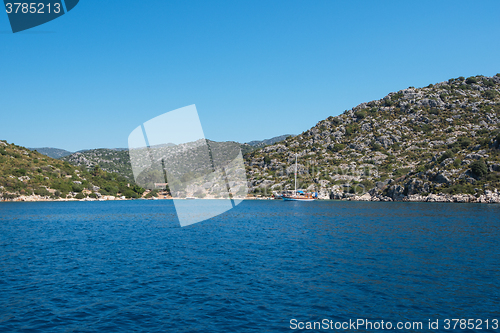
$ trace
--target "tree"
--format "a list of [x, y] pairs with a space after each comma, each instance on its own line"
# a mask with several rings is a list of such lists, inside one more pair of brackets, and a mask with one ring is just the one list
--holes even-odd
[[142, 195], [145, 191], [145, 189], [137, 185], [134, 185], [132, 188], [132, 190], [140, 195]]

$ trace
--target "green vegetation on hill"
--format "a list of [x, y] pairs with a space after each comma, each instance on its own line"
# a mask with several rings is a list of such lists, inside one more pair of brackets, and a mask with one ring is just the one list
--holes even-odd
[[320, 121], [317, 125], [297, 136], [247, 154], [247, 173], [255, 193], [270, 195], [273, 190], [293, 189], [293, 176], [295, 153], [299, 156], [299, 176], [301, 188], [307, 188], [335, 194], [335, 197], [345, 197], [344, 193], [354, 194], [370, 190], [373, 195], [388, 196], [396, 200], [411, 194], [443, 193], [447, 194], [468, 193], [475, 195], [500, 188], [500, 74], [493, 77], [478, 76], [465, 79], [461, 77], [418, 89], [411, 87], [388, 95], [382, 99], [361, 104], [341, 115]]
[[52, 198], [70, 198], [99, 197], [105, 195], [133, 197], [139, 197], [145, 190], [133, 184], [127, 178], [115, 173], [109, 173], [97, 167], [90, 170], [73, 166], [67, 162], [51, 158], [40, 153], [13, 144], [9, 144], [5, 141], [0, 141], [0, 199], [12, 199], [21, 196], [34, 196]]

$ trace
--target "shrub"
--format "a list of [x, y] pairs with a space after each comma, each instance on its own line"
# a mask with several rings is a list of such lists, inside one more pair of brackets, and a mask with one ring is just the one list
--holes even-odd
[[467, 84], [477, 83], [477, 79], [476, 78], [471, 76], [472, 77], [467, 78], [466, 81]]
[[498, 92], [497, 92], [493, 90], [488, 90], [483, 93], [483, 96], [488, 99], [491, 100], [495, 99], [498, 95]]
[[431, 132], [432, 130], [432, 126], [428, 124], [425, 124], [421, 126], [421, 128], [422, 132], [427, 133]]
[[22, 176], [26, 176], [27, 171], [25, 170], [27, 169], [25, 169], [21, 168], [23, 169], [18, 169], [13, 172], [14, 176], [18, 176], [16, 177]]
[[400, 168], [402, 169], [398, 169], [395, 171], [393, 173], [394, 176], [397, 177], [404, 175], [406, 175], [410, 170], [407, 168]]
[[427, 169], [425, 165], [419, 165], [415, 170], [416, 173], [425, 172]]
[[85, 197], [82, 193], [78, 193], [75, 197], [75, 198], [80, 200], [85, 198]]
[[480, 178], [487, 174], [488, 170], [488, 169], [485, 163], [482, 159], [474, 161], [470, 165], [471, 171], [478, 177]]
[[50, 196], [51, 194], [47, 189], [43, 188], [38, 188], [34, 190], [34, 194], [36, 195], [43, 196]]
[[453, 156], [453, 152], [450, 150], [446, 150], [448, 151], [444, 151], [446, 152], [442, 154], [438, 160], [438, 163], [440, 163], [445, 160], [445, 159], [450, 158]]
[[128, 189], [126, 190], [121, 194], [127, 198], [136, 198], [138, 197], [137, 193], [130, 189]]
[[360, 111], [356, 111], [354, 115], [359, 119], [364, 119], [366, 116], [366, 112], [365, 112], [361, 110]]
[[394, 103], [393, 101], [389, 99], [385, 99], [384, 102], [384, 106], [385, 106], [389, 107], [393, 105]]
[[333, 125], [338, 125], [342, 122], [336, 117], [332, 117], [331, 122]]
[[493, 87], [495, 84], [493, 80], [491, 79], [485, 79], [484, 81], [483, 79], [483, 84], [488, 87]]
[[265, 164], [270, 164], [271, 162], [271, 158], [269, 156], [265, 156], [264, 159], [263, 158]]
[[458, 143], [462, 149], [464, 149], [471, 145], [471, 139], [467, 137], [459, 137], [457, 140]]
[[149, 198], [157, 196], [157, 195], [159, 191], [155, 189], [156, 190], [153, 190], [146, 195], [146, 198]]
[[344, 149], [345, 147], [345, 145], [343, 144], [337, 143], [332, 146], [334, 147], [330, 149], [333, 150], [331, 151], [338, 152]]
[[484, 146], [488, 147], [490, 143], [490, 140], [487, 138], [483, 138], [479, 140], [479, 144], [482, 146]]
[[350, 124], [350, 125], [346, 127], [346, 136], [350, 136], [355, 133], [359, 130], [359, 125], [357, 124]]
[[71, 187], [72, 187], [72, 191], [75, 192], [82, 192], [83, 188], [83, 186], [78, 184], [74, 184], [74, 182]]
[[372, 146], [372, 150], [374, 151], [378, 151], [382, 150], [382, 147], [379, 143], [375, 142], [374, 142], [370, 145]]

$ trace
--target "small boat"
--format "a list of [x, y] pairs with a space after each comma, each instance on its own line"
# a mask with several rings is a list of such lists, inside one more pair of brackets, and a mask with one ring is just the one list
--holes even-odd
[[297, 191], [297, 155], [296, 153], [295, 174], [295, 186], [294, 190], [292, 194], [283, 194], [282, 197], [284, 201], [313, 201], [317, 199], [317, 193], [308, 193], [301, 191]]
[[314, 201], [318, 198], [312, 193], [306, 193], [302, 191], [297, 191], [292, 195], [283, 195], [282, 197], [284, 201]]
[[189, 200], [194, 200], [198, 198], [194, 197], [187, 197], [184, 199]]

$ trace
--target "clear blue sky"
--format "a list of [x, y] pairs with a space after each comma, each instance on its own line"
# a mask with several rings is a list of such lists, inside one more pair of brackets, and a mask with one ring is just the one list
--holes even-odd
[[233, 140], [243, 142], [289, 133], [298, 134], [331, 115], [337, 115], [363, 102], [381, 98], [390, 92], [413, 86], [419, 87], [460, 76], [493, 75], [500, 71], [500, 1], [268, 1], [211, 1], [125, 0], [115, 1], [81, 0], [79, 5], [60, 18], [25, 32], [12, 35], [6, 14], [0, 13], [0, 138], [28, 147], [57, 147], [73, 151], [86, 148], [110, 147], [126, 147], [128, 134], [140, 124], [165, 112], [196, 103], [206, 137], [215, 140]]

